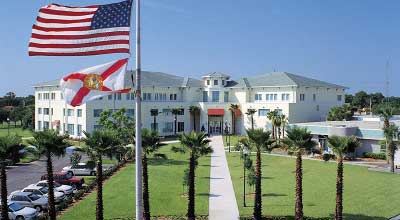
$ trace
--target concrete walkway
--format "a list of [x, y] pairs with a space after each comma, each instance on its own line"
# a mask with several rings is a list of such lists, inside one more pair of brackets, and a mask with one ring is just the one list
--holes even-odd
[[239, 219], [239, 213], [235, 195], [231, 178], [226, 158], [222, 136], [214, 136], [210, 137], [211, 141], [211, 146], [213, 147], [214, 151], [211, 156], [210, 185], [209, 208], [209, 220], [235, 220]]

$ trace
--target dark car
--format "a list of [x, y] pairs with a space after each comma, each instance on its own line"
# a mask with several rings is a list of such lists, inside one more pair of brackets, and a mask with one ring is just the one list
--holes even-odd
[[[54, 178], [54, 181], [60, 184], [67, 185], [69, 185], [75, 188], [80, 189], [84, 183], [84, 179], [82, 178], [76, 177], [71, 174], [71, 173], [62, 172], [58, 172], [53, 174]], [[41, 180], [47, 180], [47, 174], [41, 177]]]

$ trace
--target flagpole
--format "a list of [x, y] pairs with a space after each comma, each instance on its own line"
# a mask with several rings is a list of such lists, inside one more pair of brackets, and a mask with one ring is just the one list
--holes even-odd
[[142, 127], [141, 118], [141, 65], [140, 30], [140, 0], [136, 0], [136, 100], [136, 108], [135, 112], [136, 124], [136, 180], [136, 220], [142, 220], [143, 215], [142, 192], [142, 144], [141, 131]]

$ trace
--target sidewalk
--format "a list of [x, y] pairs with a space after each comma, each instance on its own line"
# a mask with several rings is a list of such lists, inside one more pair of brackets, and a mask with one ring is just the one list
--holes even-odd
[[223, 142], [222, 136], [213, 136], [209, 138], [211, 139], [211, 146], [213, 147], [214, 151], [211, 156], [210, 184], [209, 207], [209, 220], [235, 220], [239, 219], [239, 213], [237, 203], [229, 170], [226, 158]]

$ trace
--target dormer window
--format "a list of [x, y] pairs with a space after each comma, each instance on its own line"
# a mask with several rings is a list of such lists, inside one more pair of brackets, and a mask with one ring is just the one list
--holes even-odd
[[210, 85], [210, 80], [208, 80], [206, 81], [207, 85]]
[[214, 80], [214, 85], [218, 85], [218, 80]]

